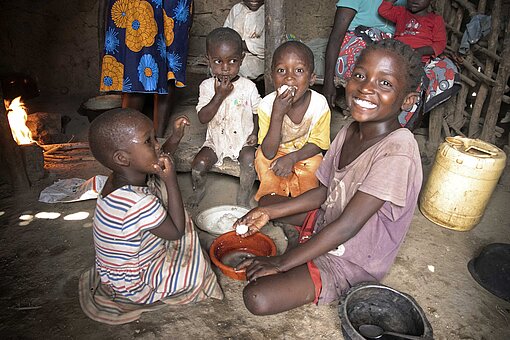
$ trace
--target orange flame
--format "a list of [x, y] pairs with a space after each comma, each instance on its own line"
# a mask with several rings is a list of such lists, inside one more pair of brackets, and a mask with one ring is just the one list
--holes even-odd
[[32, 134], [26, 125], [27, 118], [27, 114], [23, 102], [21, 102], [21, 97], [16, 97], [10, 104], [8, 108], [8, 119], [12, 134], [14, 139], [19, 145], [26, 144], [30, 144], [35, 142], [32, 138]]

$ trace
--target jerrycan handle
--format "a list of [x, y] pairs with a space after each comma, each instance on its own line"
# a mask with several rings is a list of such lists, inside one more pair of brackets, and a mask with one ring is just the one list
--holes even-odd
[[470, 151], [471, 150], [475, 150], [485, 154], [483, 155], [478, 155], [476, 156], [483, 157], [488, 157], [497, 155], [497, 152], [492, 151], [475, 145], [469, 145], [465, 150], [466, 153]]

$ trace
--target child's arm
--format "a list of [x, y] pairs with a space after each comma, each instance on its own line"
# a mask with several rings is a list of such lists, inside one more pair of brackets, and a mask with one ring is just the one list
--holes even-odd
[[343, 40], [349, 26], [357, 12], [353, 9], [345, 7], [338, 7], [334, 19], [334, 25], [330, 34], [326, 50], [325, 63], [325, 74], [323, 90], [323, 94], [326, 98], [328, 103], [331, 108], [335, 107], [336, 93], [336, 88], [334, 83], [335, 73], [335, 67]]
[[[300, 265], [304, 264], [313, 259], [332, 250], [354, 237], [365, 224], [383, 205], [386, 202], [374, 196], [358, 191], [349, 202], [340, 217], [328, 225], [306, 242], [280, 256], [263, 258], [259, 258], [246, 260], [239, 265], [237, 269], [247, 268], [247, 277], [250, 282], [260, 277], [287, 271]], [[291, 205], [299, 199], [307, 200], [318, 199], [314, 196], [314, 192], [318, 190], [325, 190], [320, 187], [305, 193], [293, 200], [287, 201], [281, 204], [263, 207], [265, 213], [269, 219], [277, 218], [276, 216], [282, 217], [283, 205]], [[252, 233], [249, 217], [243, 223], [248, 224], [250, 228], [249, 233]], [[257, 265], [250, 265], [256, 261]]]
[[169, 155], [162, 155], [156, 168], [157, 173], [164, 183], [165, 184], [168, 196], [168, 207], [167, 216], [163, 222], [157, 227], [149, 231], [160, 238], [170, 240], [175, 240], [179, 239], [184, 235], [185, 225], [185, 216], [184, 207], [173, 162]]
[[395, 23], [396, 23], [401, 16], [402, 14], [400, 10], [406, 10], [404, 7], [400, 6], [395, 6], [395, 4], [397, 0], [383, 0], [380, 5], [378, 9], [378, 12], [380, 16]]
[[198, 113], [199, 119], [202, 124], [206, 124], [213, 119], [222, 103], [225, 99], [232, 91], [234, 87], [232, 83], [228, 77], [223, 77], [221, 80], [216, 78], [214, 82], [215, 84], [215, 93], [213, 97], [210, 102], [201, 109]]
[[264, 31], [263, 29], [260, 35], [258, 35], [254, 32], [251, 37], [245, 37], [242, 42], [244, 52], [245, 51], [247, 51], [254, 55], [255, 55], [260, 58], [264, 58], [265, 46], [265, 40]]
[[271, 164], [271, 168], [274, 173], [279, 176], [284, 177], [290, 174], [294, 169], [294, 165], [298, 162], [309, 158], [318, 154], [319, 153], [328, 149], [330, 145], [330, 129], [331, 113], [327, 104], [324, 100], [322, 106], [315, 106], [314, 109], [322, 113], [317, 121], [311, 124], [313, 124], [307, 140], [301, 149], [289, 153], [275, 160]]
[[278, 176], [283, 177], [288, 176], [293, 170], [294, 165], [298, 162], [309, 158], [314, 156], [323, 151], [320, 147], [312, 143], [306, 143], [302, 148], [296, 151], [287, 154], [277, 159], [272, 162], [270, 167], [274, 173]]
[[267, 159], [272, 159], [276, 156], [281, 140], [281, 132], [284, 116], [290, 111], [293, 100], [292, 90], [288, 89], [282, 93], [277, 95], [273, 103], [268, 132], [261, 144], [261, 148], [264, 155]]
[[446, 47], [447, 41], [447, 37], [445, 24], [443, 18], [439, 15], [435, 15], [434, 20], [432, 36], [432, 43], [431, 47], [432, 53], [427, 53], [433, 56], [438, 56], [443, 52]]
[[327, 187], [320, 183], [319, 187], [310, 190], [290, 200], [284, 201], [283, 202], [266, 206], [261, 206], [254, 208], [236, 222], [233, 227], [235, 229], [240, 224], [244, 224], [249, 227], [249, 231], [241, 236], [243, 237], [247, 237], [257, 232], [269, 222], [267, 221], [308, 212], [320, 207], [327, 197]]
[[173, 121], [172, 133], [170, 137], [166, 140], [162, 147], [163, 152], [173, 155], [178, 146], [178, 145], [184, 134], [185, 126], [190, 126], [189, 118], [183, 115], [178, 117]]
[[445, 25], [443, 18], [439, 15], [435, 15], [434, 18], [433, 28], [431, 37], [432, 43], [430, 46], [425, 46], [414, 49], [421, 56], [432, 56], [436, 57], [443, 52], [446, 46], [447, 41]]

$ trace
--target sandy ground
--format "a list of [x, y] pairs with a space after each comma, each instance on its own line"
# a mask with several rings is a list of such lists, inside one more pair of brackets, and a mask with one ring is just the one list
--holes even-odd
[[[58, 179], [75, 177], [88, 178], [96, 174], [107, 174], [106, 170], [96, 163], [90, 161], [67, 164], [57, 163], [47, 164], [47, 176], [36, 185], [30, 193], [0, 200], [0, 278], [0, 338], [47, 339], [71, 338], [84, 339], [155, 339], [342, 339], [336, 303], [319, 307], [308, 305], [279, 315], [264, 317], [253, 316], [245, 308], [242, 301], [243, 282], [233, 281], [216, 271], [226, 298], [222, 301], [212, 300], [189, 306], [167, 307], [155, 312], [145, 313], [139, 321], [120, 326], [108, 326], [88, 319], [81, 310], [78, 299], [77, 288], [79, 275], [93, 265], [94, 253], [91, 227], [94, 201], [62, 204], [45, 204], [37, 201], [40, 190]], [[472, 279], [465, 265], [486, 245], [495, 242], [510, 243], [510, 212], [509, 207], [510, 193], [499, 186], [492, 197], [481, 223], [470, 232], [458, 232], [440, 227], [427, 220], [417, 209], [408, 235], [390, 272], [384, 279], [383, 283], [413, 296], [423, 309], [433, 328], [436, 339], [510, 339], [510, 304], [489, 293]], [[234, 204], [238, 178], [212, 173], [208, 182], [207, 193], [198, 210], [222, 204]], [[34, 215], [39, 212], [59, 212], [60, 216], [53, 220], [36, 218], [22, 221], [22, 215]], [[189, 195], [191, 188], [190, 173], [181, 173], [178, 178], [184, 196]], [[85, 211], [89, 216], [80, 220], [66, 220], [67, 215]], [[73, 122], [78, 127], [86, 125], [80, 117]]]

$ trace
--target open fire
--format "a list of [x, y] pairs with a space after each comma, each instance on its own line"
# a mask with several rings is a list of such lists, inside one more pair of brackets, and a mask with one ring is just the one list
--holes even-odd
[[32, 134], [26, 123], [28, 117], [23, 102], [21, 101], [21, 97], [16, 97], [18, 98], [13, 99], [8, 108], [7, 114], [10, 127], [12, 134], [14, 139], [18, 145], [22, 145], [31, 144], [35, 142], [32, 138]]

